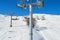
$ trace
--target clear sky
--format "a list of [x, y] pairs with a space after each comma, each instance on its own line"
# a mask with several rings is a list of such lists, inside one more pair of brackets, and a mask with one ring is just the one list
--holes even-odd
[[[1, 13], [8, 15], [9, 15], [10, 12], [15, 12], [14, 16], [15, 15], [28, 15], [29, 14], [28, 11], [29, 13], [28, 9], [24, 9], [17, 7], [16, 3], [20, 1], [18, 0], [0, 0], [0, 14], [3, 14]], [[44, 8], [39, 8], [39, 9], [35, 7], [33, 9], [33, 13], [42, 13], [51, 14], [60, 15], [60, 0], [44, 0]], [[33, 0], [33, 1], [34, 1], [35, 0]]]

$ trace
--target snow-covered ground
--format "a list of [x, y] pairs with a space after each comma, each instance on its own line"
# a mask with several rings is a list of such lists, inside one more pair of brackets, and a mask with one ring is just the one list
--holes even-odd
[[[60, 15], [54, 15], [40, 14], [33, 14], [33, 17], [37, 20], [35, 28], [33, 30], [33, 40], [60, 40]], [[19, 16], [19, 18], [18, 16], [19, 20], [13, 20], [13, 27], [10, 27], [10, 16], [7, 16], [0, 14], [0, 40], [29, 40], [29, 27], [25, 24], [27, 23], [22, 20], [24, 20], [24, 16]], [[42, 20], [42, 16], [46, 17], [45, 18], [45, 20]], [[38, 29], [40, 31], [35, 30]], [[15, 16], [12, 17], [15, 18]]]

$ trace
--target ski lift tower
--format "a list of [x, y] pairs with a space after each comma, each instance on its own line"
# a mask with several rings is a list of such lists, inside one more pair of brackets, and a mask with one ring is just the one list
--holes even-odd
[[11, 19], [10, 20], [10, 27], [12, 27], [12, 16], [14, 13], [15, 12], [10, 12]]
[[[29, 28], [30, 28], [30, 40], [33, 40], [33, 27], [32, 27], [32, 18], [33, 18], [33, 14], [32, 14], [32, 7], [33, 7], [35, 6], [39, 8], [44, 7], [44, 0], [36, 0], [36, 2], [31, 2], [32, 0], [26, 0], [27, 1], [27, 4], [24, 3], [25, 0], [20, 0], [21, 4], [19, 3], [19, 4], [17, 4], [18, 7], [26, 9], [27, 7], [29, 7], [29, 15], [30, 15], [30, 20], [29, 21], [30, 24], [29, 24]], [[34, 0], [33, 1], [34, 1]]]

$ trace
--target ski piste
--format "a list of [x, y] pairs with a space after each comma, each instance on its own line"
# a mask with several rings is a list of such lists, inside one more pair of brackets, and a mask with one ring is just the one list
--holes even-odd
[[[44, 14], [39, 14], [35, 13], [34, 15], [33, 13], [33, 17], [38, 21], [36, 21], [36, 25], [34, 29], [33, 30], [33, 35], [34, 33], [33, 38], [35, 40], [60, 40], [60, 15], [56, 15]], [[25, 21], [23, 21], [25, 16], [18, 16], [18, 19], [20, 20], [13, 20], [12, 23], [12, 27], [10, 27], [10, 16], [0, 14], [0, 40], [29, 40], [29, 27], [27, 26]], [[44, 16], [45, 20], [42, 20], [43, 17], [41, 16]], [[14, 18], [16, 18], [16, 16], [11, 16]], [[29, 17], [28, 15], [27, 17]], [[38, 18], [39, 18], [39, 19], [38, 20]]]

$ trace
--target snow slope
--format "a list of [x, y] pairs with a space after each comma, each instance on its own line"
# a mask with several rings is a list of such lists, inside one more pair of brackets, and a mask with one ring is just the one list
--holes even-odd
[[[60, 40], [60, 15], [54, 15], [40, 14], [33, 14], [33, 17], [37, 20], [35, 28], [34, 27], [33, 32], [34, 36], [33, 34], [33, 40]], [[24, 16], [19, 16], [19, 18], [18, 16], [19, 20], [13, 20], [13, 27], [10, 27], [10, 16], [7, 16], [0, 14], [0, 40], [29, 40], [29, 27], [25, 24], [27, 23], [22, 20], [24, 20]], [[42, 20], [42, 16], [46, 17], [45, 18], [45, 20]], [[15, 18], [15, 16], [12, 17]], [[37, 31], [38, 28], [39, 31]], [[38, 18], [40, 19], [37, 19]]]

